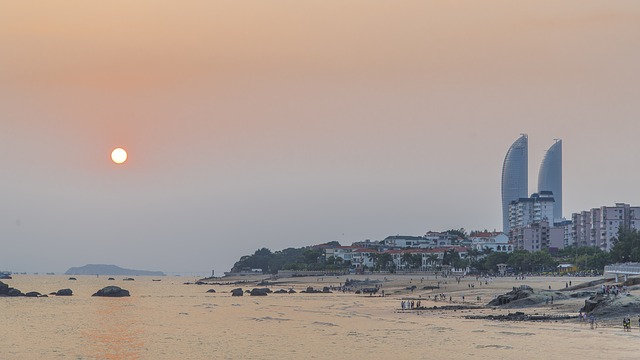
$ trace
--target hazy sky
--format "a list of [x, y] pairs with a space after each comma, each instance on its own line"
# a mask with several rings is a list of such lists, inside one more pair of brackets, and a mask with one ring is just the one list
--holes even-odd
[[[398, 234], [421, 235], [428, 230], [501, 228], [500, 175], [505, 152], [520, 133], [529, 133], [530, 192], [535, 191], [539, 163], [555, 137], [564, 139], [564, 214], [621, 201], [640, 206], [640, 100], [640, 1], [494, 1], [377, 1], [373, 0], [273, 1], [126, 1], [19, 1], [2, 3], [0, 18], [0, 270], [58, 272], [88, 263], [111, 263], [126, 267], [173, 272], [226, 272], [240, 256], [264, 246], [276, 250], [337, 240], [344, 244]], [[129, 150], [129, 162], [118, 166], [108, 156], [116, 145]]]

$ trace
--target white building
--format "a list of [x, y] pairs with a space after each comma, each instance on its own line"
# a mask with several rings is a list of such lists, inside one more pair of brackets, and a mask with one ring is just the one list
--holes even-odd
[[502, 252], [511, 253], [513, 250], [513, 245], [509, 241], [509, 237], [505, 234], [501, 232], [482, 232], [480, 233], [476, 233], [470, 237], [471, 241], [471, 247], [477, 251], [481, 251], [487, 248], [494, 252]]
[[523, 227], [530, 224], [542, 221], [546, 219], [549, 223], [553, 223], [554, 215], [554, 199], [551, 191], [542, 191], [539, 193], [534, 193], [528, 198], [521, 198], [515, 201], [512, 201], [509, 206], [509, 226], [511, 229], [517, 227]]

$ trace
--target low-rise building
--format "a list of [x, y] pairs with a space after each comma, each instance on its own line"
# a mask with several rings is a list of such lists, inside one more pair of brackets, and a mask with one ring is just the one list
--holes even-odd
[[472, 248], [478, 251], [483, 251], [484, 249], [488, 249], [494, 252], [502, 252], [511, 253], [513, 250], [513, 245], [511, 244], [507, 235], [501, 232], [479, 232], [470, 237], [471, 241], [471, 248]]

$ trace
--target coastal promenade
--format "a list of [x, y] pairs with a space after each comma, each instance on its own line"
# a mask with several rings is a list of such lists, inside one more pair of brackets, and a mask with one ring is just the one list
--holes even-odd
[[618, 282], [619, 280], [619, 276], [623, 274], [625, 282], [627, 280], [629, 275], [640, 275], [640, 263], [627, 263], [623, 264], [619, 264], [607, 265], [604, 270], [605, 278], [607, 274], [615, 276], [615, 281]]

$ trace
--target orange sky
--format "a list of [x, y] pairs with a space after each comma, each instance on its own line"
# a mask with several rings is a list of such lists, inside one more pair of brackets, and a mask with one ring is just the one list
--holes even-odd
[[[633, 167], [639, 130], [637, 92], [640, 70], [640, 5], [634, 1], [365, 1], [220, 1], [108, 1], [11, 2], [3, 5], [0, 22], [0, 157], [4, 170], [0, 195], [0, 238], [16, 246], [0, 255], [0, 265], [16, 269], [49, 268], [59, 271], [88, 262], [103, 262], [173, 271], [226, 270], [239, 256], [264, 246], [274, 249], [334, 240], [346, 243], [401, 233], [411, 235], [454, 227], [500, 229], [500, 170], [506, 149], [521, 132], [530, 134], [530, 190], [535, 189], [537, 170], [544, 151], [557, 137], [564, 140], [565, 214], [619, 201], [640, 204], [636, 188], [640, 175]], [[126, 167], [114, 167], [109, 161], [110, 150], [120, 145], [131, 152]], [[31, 251], [35, 246], [58, 256], [58, 260]], [[152, 243], [157, 251], [156, 257], [140, 256]], [[114, 250], [125, 245], [132, 248], [129, 256]], [[184, 249], [204, 249], [196, 254]]]

